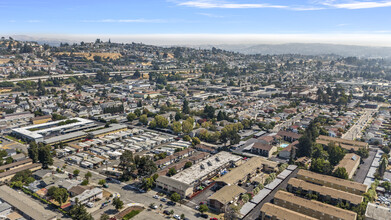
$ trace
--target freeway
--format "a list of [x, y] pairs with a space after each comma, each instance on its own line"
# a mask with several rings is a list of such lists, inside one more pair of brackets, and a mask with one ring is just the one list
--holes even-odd
[[[72, 76], [93, 76], [97, 74], [98, 73], [89, 72], [91, 73], [82, 73], [66, 74], [50, 75], [31, 77], [22, 78], [6, 79], [0, 80], [0, 82], [16, 82], [29, 80], [30, 81], [38, 81], [40, 78], [43, 82], [44, 81], [50, 78], [68, 78]], [[177, 72], [188, 72], [194, 70], [199, 70], [197, 69], [170, 69], [166, 70], [141, 70], [140, 73], [144, 73], [157, 72], [161, 73], [174, 71]], [[123, 71], [117, 72], [119, 71], [115, 72], [110, 72], [108, 73], [112, 75], [115, 74], [132, 75], [135, 71]]]

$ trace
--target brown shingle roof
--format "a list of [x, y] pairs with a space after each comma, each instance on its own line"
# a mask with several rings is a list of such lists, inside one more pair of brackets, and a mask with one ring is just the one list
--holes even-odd
[[314, 200], [310, 200], [299, 197], [291, 193], [283, 191], [278, 191], [275, 195], [274, 199], [285, 201], [293, 204], [297, 204], [306, 208], [332, 216], [337, 218], [338, 219], [350, 220], [355, 220], [357, 215], [356, 213], [351, 211], [342, 209], [331, 205]]
[[332, 198], [344, 200], [356, 205], [360, 204], [363, 200], [363, 197], [358, 195], [339, 190], [332, 188], [324, 186], [322, 186], [310, 183], [299, 179], [293, 178], [292, 178], [288, 181], [288, 185], [291, 185], [296, 188], [300, 188], [304, 190], [309, 191], [317, 192], [322, 195], [326, 196], [330, 196]]
[[276, 217], [277, 220], [316, 220], [316, 218], [311, 217], [285, 208], [269, 203], [266, 203], [262, 206], [261, 211], [267, 215]]

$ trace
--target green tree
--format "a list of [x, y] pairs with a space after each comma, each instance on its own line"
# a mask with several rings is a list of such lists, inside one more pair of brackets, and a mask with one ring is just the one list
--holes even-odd
[[333, 143], [330, 143], [328, 146], [329, 162], [330, 160], [331, 165], [335, 166], [336, 165], [342, 160], [345, 155], [345, 153], [344, 149], [341, 148], [343, 147], [337, 146]]
[[109, 220], [110, 218], [108, 214], [104, 213], [103, 213], [100, 218], [100, 220]]
[[113, 205], [114, 205], [116, 210], [118, 210], [122, 209], [124, 204], [123, 201], [119, 200], [121, 199], [117, 197], [118, 198], [114, 198], [113, 201]]
[[192, 140], [192, 145], [195, 146], [201, 143], [198, 137], [193, 137]]
[[182, 113], [183, 112], [185, 114], [189, 114], [190, 112], [189, 102], [185, 99], [183, 103]]
[[202, 213], [209, 211], [209, 209], [207, 205], [205, 204], [203, 204], [199, 206], [199, 211]]
[[191, 137], [189, 135], [185, 135], [183, 138], [184, 141], [191, 141]]
[[339, 167], [333, 172], [333, 176], [344, 179], [348, 179], [349, 177], [347, 172], [345, 168], [343, 167]]
[[85, 175], [86, 180], [89, 181], [89, 180], [92, 176], [92, 174], [89, 170]]
[[156, 115], [155, 117], [156, 125], [159, 128], [167, 128], [169, 121], [164, 117], [160, 115]]
[[31, 142], [29, 145], [28, 152], [29, 157], [33, 160], [33, 163], [37, 163], [39, 160], [39, 150], [38, 146], [35, 142]]
[[101, 185], [102, 185], [106, 184], [106, 180], [104, 179], [100, 179], [102, 180], [99, 180], [98, 184]]
[[87, 212], [86, 207], [83, 205], [76, 199], [76, 204], [70, 209], [69, 214], [73, 220], [93, 220], [93, 218], [91, 214]]
[[185, 169], [189, 168], [193, 165], [191, 161], [189, 161], [185, 163], [184, 169]]
[[142, 114], [144, 115], [141, 115], [139, 119], [140, 123], [144, 124], [142, 125], [147, 125], [148, 123], [148, 116], [146, 114]]
[[171, 200], [174, 202], [179, 202], [181, 200], [181, 196], [177, 193], [175, 192], [171, 194], [170, 199]]
[[76, 169], [73, 171], [73, 175], [76, 176], [78, 176], [80, 174], [80, 170]]
[[182, 124], [182, 130], [185, 134], [189, 134], [193, 129], [193, 124], [192, 124], [188, 121], [183, 121]]
[[172, 124], [172, 128], [173, 132], [177, 134], [181, 132], [182, 130], [182, 126], [180, 122], [176, 121]]
[[127, 115], [127, 119], [130, 123], [131, 122], [137, 118], [136, 114], [134, 113], [130, 113]]
[[332, 170], [332, 167], [329, 161], [327, 161], [322, 158], [317, 158], [319, 159], [314, 159], [312, 160], [310, 169], [311, 171], [323, 174], [330, 174]]
[[46, 145], [41, 145], [39, 148], [39, 153], [38, 157], [41, 164], [42, 162], [42, 166], [45, 170], [46, 169], [50, 166], [48, 165], [53, 165], [53, 161], [51, 151], [51, 147]]
[[170, 168], [168, 172], [167, 173], [167, 174], [169, 177], [175, 175], [177, 172], [175, 168], [173, 167], [171, 168]]
[[59, 203], [59, 204], [61, 208], [62, 204], [66, 202], [69, 196], [68, 191], [64, 188], [56, 188], [56, 189], [53, 194], [53, 199]]

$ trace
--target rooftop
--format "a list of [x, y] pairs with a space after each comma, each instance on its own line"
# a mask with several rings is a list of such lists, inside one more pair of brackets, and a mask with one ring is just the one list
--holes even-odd
[[357, 163], [359, 163], [361, 157], [353, 153], [349, 153], [344, 156], [344, 157], [334, 169], [335, 170], [340, 167], [344, 167], [346, 170], [349, 175], [353, 170]]
[[187, 184], [191, 185], [198, 180], [202, 179], [204, 177], [212, 172], [216, 171], [216, 170], [230, 162], [235, 162], [241, 159], [241, 157], [236, 155], [231, 154], [227, 152], [222, 151], [208, 158], [173, 176], [172, 178], [181, 182], [187, 183]]
[[237, 197], [241, 194], [246, 192], [246, 190], [238, 186], [234, 185], [228, 185], [226, 186], [225, 186], [209, 197], [208, 200], [212, 200], [210, 199], [216, 200], [223, 204], [227, 204], [231, 201], [235, 201], [235, 197]]
[[314, 200], [310, 200], [299, 197], [291, 193], [283, 191], [278, 191], [275, 195], [274, 199], [279, 199], [285, 201], [295, 204], [298, 204], [303, 207], [307, 209], [310, 209], [319, 212], [336, 217], [338, 219], [342, 219], [346, 220], [351, 219], [353, 220], [356, 219], [357, 214], [354, 212], [336, 207], [331, 205]]
[[253, 157], [246, 162], [240, 166], [233, 169], [229, 172], [216, 180], [218, 182], [223, 182], [228, 185], [236, 184], [239, 180], [241, 180], [246, 177], [249, 173], [251, 173], [258, 168], [262, 168], [262, 163], [264, 160], [262, 158], [258, 157]]
[[368, 188], [369, 187], [365, 185], [360, 183], [335, 177], [326, 175], [320, 174], [306, 170], [302, 169], [300, 169], [297, 174], [298, 176], [302, 176], [311, 178], [316, 179], [320, 181], [323, 181], [337, 185], [348, 187], [356, 190], [366, 192]]
[[56, 214], [52, 212], [47, 210], [40, 204], [36, 202], [32, 199], [26, 195], [22, 193], [18, 193], [18, 192], [5, 185], [1, 186], [0, 187], [0, 199], [8, 203], [17, 209], [34, 219], [45, 220], [54, 219], [56, 218]]
[[362, 202], [363, 201], [363, 197], [358, 195], [339, 190], [332, 188], [324, 186], [322, 186], [310, 183], [299, 179], [293, 178], [291, 178], [288, 182], [288, 184], [294, 186], [292, 187], [300, 188], [307, 191], [311, 191], [320, 193], [322, 195], [329, 196], [333, 198], [339, 199], [351, 202], [352, 204], [356, 204], [356, 205]]
[[265, 213], [265, 215], [273, 216], [280, 220], [316, 220], [316, 218], [311, 217], [294, 211], [275, 205], [270, 203], [266, 203], [262, 206], [261, 211], [261, 212]]

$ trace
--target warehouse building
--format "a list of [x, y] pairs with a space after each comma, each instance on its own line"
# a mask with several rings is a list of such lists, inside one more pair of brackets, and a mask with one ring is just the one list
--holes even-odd
[[44, 142], [45, 139], [56, 136], [74, 132], [81, 131], [92, 128], [97, 125], [91, 120], [80, 118], [72, 118], [68, 119], [45, 123], [27, 126], [25, 127], [12, 129], [12, 135], [27, 141]]

